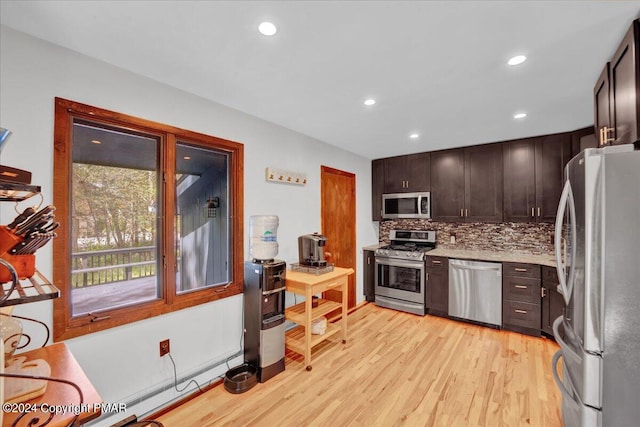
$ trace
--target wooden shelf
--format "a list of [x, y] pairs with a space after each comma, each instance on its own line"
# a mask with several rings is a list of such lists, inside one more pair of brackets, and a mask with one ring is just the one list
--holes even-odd
[[[20, 280], [18, 284], [5, 301], [0, 304], [0, 306], [9, 306], [51, 299], [58, 298], [60, 294], [59, 290], [37, 270], [31, 278]], [[2, 293], [0, 297], [4, 297], [11, 288], [12, 282], [2, 283]]]
[[[318, 306], [313, 308], [312, 311], [311, 319], [314, 320], [323, 316], [337, 309], [341, 309], [341, 304], [336, 302], [322, 299], [318, 299]], [[304, 324], [306, 320], [305, 307], [306, 309], [306, 301], [285, 309], [286, 318], [300, 325]]]
[[[287, 331], [286, 337], [286, 347], [299, 354], [304, 355], [305, 353], [305, 330], [304, 326], [297, 326], [289, 331]], [[341, 330], [340, 326], [332, 323], [327, 323], [327, 327], [325, 333], [321, 335], [312, 334], [310, 346], [311, 348], [322, 342], [332, 336], [340, 332]]]
[[0, 201], [11, 201], [18, 202], [29, 198], [41, 192], [41, 186], [15, 183], [0, 182]]

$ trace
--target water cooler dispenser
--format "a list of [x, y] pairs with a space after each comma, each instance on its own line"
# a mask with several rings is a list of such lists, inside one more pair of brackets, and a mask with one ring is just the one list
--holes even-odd
[[279, 221], [278, 216], [270, 215], [250, 216], [250, 239], [249, 254], [252, 260], [244, 263], [244, 364], [226, 371], [224, 382], [225, 389], [232, 393], [242, 393], [250, 389], [258, 382], [265, 382], [285, 369], [285, 294], [286, 262], [275, 259], [278, 251], [277, 232]]
[[245, 287], [244, 292], [244, 321], [245, 325], [244, 348], [245, 362], [257, 368], [257, 380], [263, 383], [285, 369], [285, 296], [286, 262], [278, 260], [255, 260], [245, 263], [244, 278]]

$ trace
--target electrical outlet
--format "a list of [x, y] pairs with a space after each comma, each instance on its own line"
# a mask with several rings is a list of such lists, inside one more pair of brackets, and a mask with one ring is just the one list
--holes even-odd
[[162, 357], [169, 353], [170, 351], [170, 343], [169, 339], [165, 339], [167, 340], [160, 341], [159, 346], [160, 353], [160, 357]]

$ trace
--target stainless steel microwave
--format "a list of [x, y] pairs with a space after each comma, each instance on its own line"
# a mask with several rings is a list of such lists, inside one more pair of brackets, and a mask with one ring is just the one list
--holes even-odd
[[382, 216], [384, 219], [407, 218], [416, 218], [427, 219], [431, 218], [430, 204], [430, 192], [418, 192], [414, 193], [404, 193], [382, 194]]

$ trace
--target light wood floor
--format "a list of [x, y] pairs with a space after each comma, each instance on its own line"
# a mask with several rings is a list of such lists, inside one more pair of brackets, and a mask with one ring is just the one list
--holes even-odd
[[244, 393], [235, 395], [218, 386], [157, 419], [167, 427], [233, 425], [280, 426], [434, 426], [561, 426], [560, 404], [561, 399], [550, 370], [551, 359], [558, 346], [551, 340], [487, 328], [432, 316], [419, 317], [368, 304], [348, 316], [349, 338], [346, 345], [340, 342], [339, 334], [314, 348], [312, 355], [313, 371], [307, 372], [301, 357], [287, 353], [286, 368], [284, 372]]

